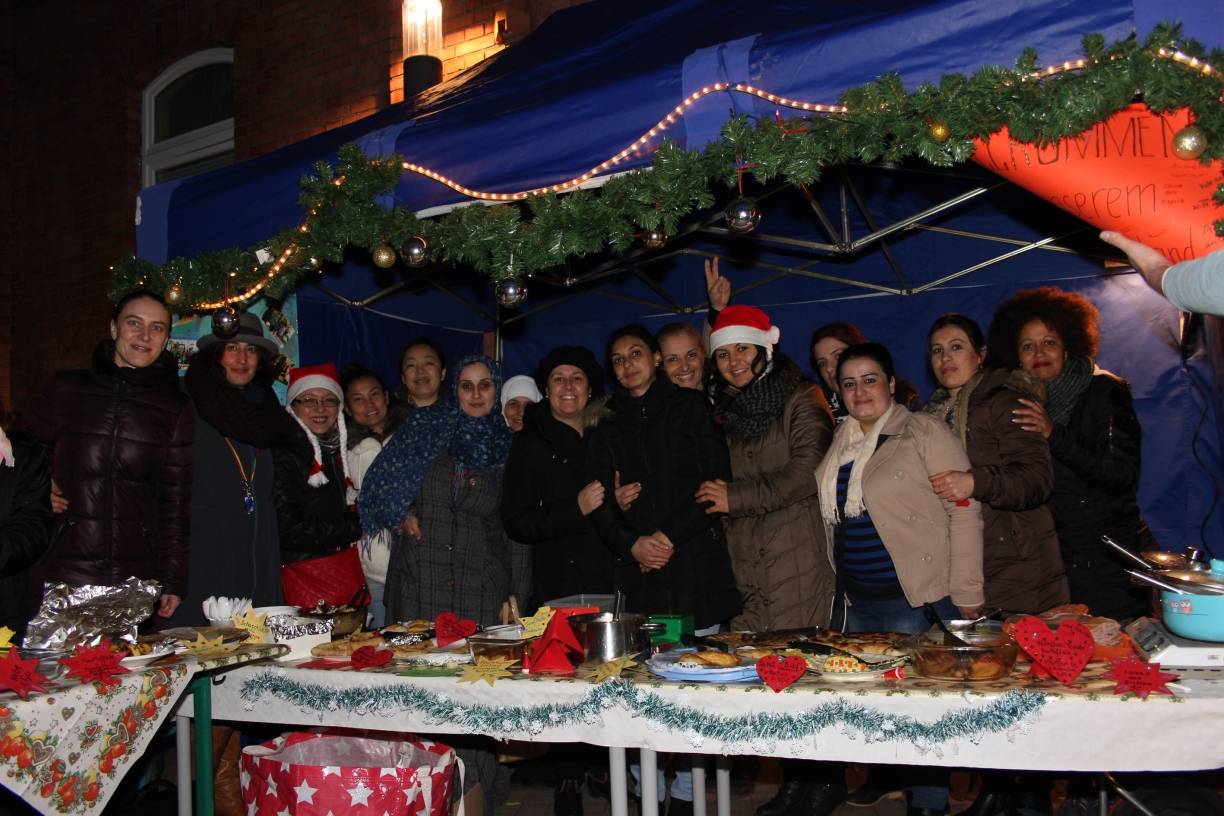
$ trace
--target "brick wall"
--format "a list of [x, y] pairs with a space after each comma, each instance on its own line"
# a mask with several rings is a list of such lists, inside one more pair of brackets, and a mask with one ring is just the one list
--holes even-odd
[[[0, 333], [0, 399], [19, 413], [28, 411], [51, 370], [87, 365], [93, 345], [106, 333], [108, 263], [135, 250], [134, 201], [140, 188], [141, 96], [145, 87], [174, 62], [199, 50], [224, 46], [234, 50], [235, 154], [241, 161], [362, 118], [402, 99], [400, 0], [103, 0], [69, 5], [0, 0]], [[505, 47], [497, 43], [496, 20], [506, 19], [512, 40], [522, 38], [552, 12], [585, 0], [444, 0], [444, 74], [449, 79]]]

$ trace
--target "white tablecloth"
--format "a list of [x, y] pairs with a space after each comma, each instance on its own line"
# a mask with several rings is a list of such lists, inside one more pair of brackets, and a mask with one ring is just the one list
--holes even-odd
[[1053, 683], [999, 683], [973, 687], [907, 679], [900, 683], [838, 684], [807, 680], [777, 695], [759, 684], [716, 686], [652, 681], [610, 681], [600, 686], [574, 679], [522, 678], [498, 681], [496, 685], [460, 683], [453, 677], [406, 677], [383, 673], [253, 666], [232, 670], [225, 684], [213, 690], [216, 719], [309, 726], [329, 725], [427, 733], [478, 733], [521, 740], [587, 743], [691, 753], [750, 754], [861, 762], [1072, 771], [1192, 770], [1224, 767], [1224, 671], [1181, 682], [1179, 696], [1114, 696], [1112, 681], [1094, 679], [1069, 690]]

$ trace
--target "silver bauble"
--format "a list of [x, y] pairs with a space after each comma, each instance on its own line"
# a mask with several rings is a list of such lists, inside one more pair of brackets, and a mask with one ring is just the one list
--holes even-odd
[[180, 283], [173, 283], [167, 289], [165, 295], [165, 300], [168, 305], [173, 306], [177, 306], [182, 303], [184, 296], [184, 290]]
[[762, 214], [756, 202], [749, 198], [740, 196], [730, 202], [725, 211], [725, 218], [728, 230], [738, 234], [747, 234], [752, 232], [759, 224]]
[[213, 312], [211, 319], [211, 329], [213, 334], [220, 339], [227, 339], [236, 335], [239, 327], [239, 311], [231, 305], [226, 305]]
[[520, 280], [516, 278], [508, 278], [496, 281], [494, 289], [497, 302], [502, 306], [508, 308], [516, 308], [525, 302], [528, 292], [527, 286]]
[[428, 263], [429, 257], [426, 239], [416, 236], [405, 242], [399, 250], [399, 254], [404, 263], [411, 268], [418, 268]]

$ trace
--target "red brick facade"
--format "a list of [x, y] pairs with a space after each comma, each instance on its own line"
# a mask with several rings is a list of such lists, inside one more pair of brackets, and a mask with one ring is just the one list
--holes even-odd
[[[104, 335], [109, 308], [105, 295], [110, 261], [134, 250], [134, 204], [140, 185], [142, 91], [171, 64], [195, 52], [216, 46], [234, 49], [235, 157], [241, 161], [367, 116], [403, 99], [399, 0], [107, 0], [69, 5], [0, 0], [0, 401], [20, 414], [28, 410], [51, 370], [84, 365], [95, 342]], [[584, 0], [443, 0], [444, 77], [451, 78], [498, 51], [497, 20], [506, 19], [511, 42], [529, 32], [553, 11]]]

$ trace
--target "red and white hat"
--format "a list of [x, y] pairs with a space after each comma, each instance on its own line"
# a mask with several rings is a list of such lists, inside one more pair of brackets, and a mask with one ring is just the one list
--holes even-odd
[[[292, 404], [304, 391], [321, 388], [327, 390], [343, 403], [344, 397], [335, 364], [330, 362], [317, 365], [295, 368], [290, 371], [286, 409], [305, 432], [312, 448], [313, 456], [309, 471], [308, 483], [315, 488], [329, 483], [322, 464], [322, 451], [317, 437], [295, 413]], [[356, 500], [357, 492], [350, 477], [347, 456], [347, 429], [343, 416], [337, 417], [341, 455], [340, 459], [346, 487], [346, 504], [353, 504]]]
[[719, 313], [709, 339], [709, 348], [713, 351], [720, 347], [732, 344], [741, 343], [765, 347], [766, 352], [766, 360], [772, 359], [773, 347], [780, 339], [780, 330], [772, 325], [767, 314], [756, 307], [732, 304]]

